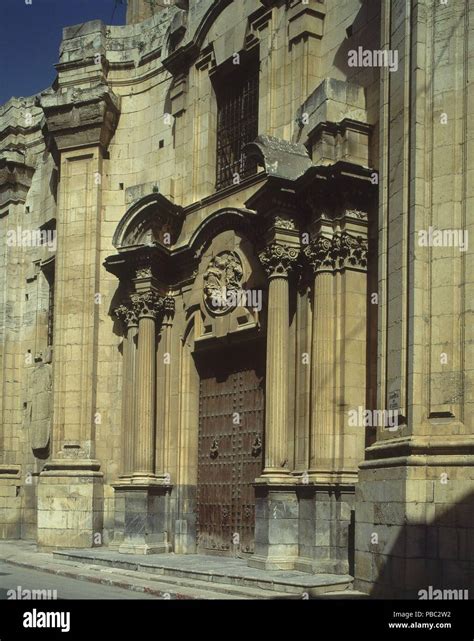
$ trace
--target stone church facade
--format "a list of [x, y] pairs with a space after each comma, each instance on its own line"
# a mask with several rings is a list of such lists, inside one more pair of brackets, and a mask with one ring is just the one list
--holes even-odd
[[354, 575], [356, 588], [376, 596], [413, 596], [426, 587], [474, 588], [474, 447], [472, 404], [474, 266], [469, 237], [474, 192], [473, 9], [465, 0], [306, 0], [177, 0], [169, 2], [129, 1], [126, 26], [107, 26], [97, 21], [65, 28], [53, 87], [32, 98], [13, 98], [0, 109], [0, 537], [35, 539], [41, 549], [105, 546], [127, 553], [218, 554], [243, 557], [252, 567]]

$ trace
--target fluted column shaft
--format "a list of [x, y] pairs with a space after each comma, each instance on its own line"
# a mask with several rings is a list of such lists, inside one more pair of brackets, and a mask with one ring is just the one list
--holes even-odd
[[289, 308], [288, 279], [282, 275], [270, 279], [269, 290], [267, 353], [266, 404], [266, 434], [265, 465], [264, 474], [282, 473], [288, 474], [288, 470], [285, 466], [287, 462], [288, 416], [288, 373], [289, 351]]
[[156, 385], [156, 317], [160, 307], [161, 299], [153, 291], [135, 295], [131, 298], [138, 317], [138, 343], [136, 367], [135, 426], [133, 464], [133, 476], [154, 476], [155, 393]]
[[140, 318], [138, 332], [137, 374], [136, 395], [136, 433], [134, 457], [134, 475], [152, 475], [154, 471], [154, 463], [153, 448], [155, 400], [154, 390], [155, 372], [155, 318], [146, 316]]
[[312, 389], [316, 392], [312, 408], [310, 456], [310, 471], [326, 471], [330, 468], [333, 456], [334, 427], [333, 423], [334, 415], [335, 371], [337, 367], [334, 334], [336, 320], [334, 316], [334, 294], [333, 290], [334, 276], [333, 272], [316, 273], [313, 290], [313, 319], [312, 368]]
[[268, 275], [269, 281], [267, 335], [266, 396], [265, 441], [265, 461], [264, 476], [287, 476], [290, 472], [288, 465], [288, 407], [289, 379], [288, 375], [289, 359], [289, 289], [288, 278], [291, 267], [297, 261], [298, 249], [274, 243], [260, 254], [260, 259]]
[[114, 310], [114, 315], [122, 324], [124, 328], [123, 345], [122, 389], [121, 428], [121, 443], [122, 447], [121, 474], [122, 478], [130, 476], [133, 470], [133, 461], [135, 424], [135, 398], [136, 376], [136, 338], [138, 330], [138, 319], [129, 300]]
[[170, 295], [163, 298], [163, 316], [161, 326], [161, 338], [157, 352], [157, 382], [156, 397], [157, 401], [156, 422], [156, 473], [159, 475], [165, 475], [169, 472], [170, 442], [170, 388], [171, 382], [169, 361], [168, 359], [171, 352], [171, 347], [173, 318], [175, 307], [175, 301]]
[[[360, 323], [359, 318], [350, 336], [346, 336], [344, 326], [336, 309], [336, 301], [343, 295], [336, 284], [336, 279], [343, 277], [346, 282], [346, 270], [365, 271], [367, 248], [367, 240], [360, 235], [351, 235], [345, 231], [337, 233], [326, 231], [327, 235], [318, 234], [304, 252], [314, 274], [313, 293], [313, 324], [312, 329], [311, 384], [314, 395], [312, 402], [310, 444], [310, 472], [325, 478], [344, 467], [341, 450], [341, 438], [344, 438], [345, 418], [337, 398], [342, 388], [345, 404], [351, 397], [351, 385], [364, 391], [358, 404], [365, 403], [365, 365], [354, 372], [351, 368], [352, 363], [340, 362], [340, 351], [350, 347], [350, 340], [357, 339]], [[348, 304], [346, 311], [346, 318], [353, 315]], [[343, 376], [342, 387], [339, 376]], [[359, 382], [357, 376], [361, 377]]]
[[124, 436], [123, 443], [124, 447], [123, 458], [123, 474], [129, 476], [133, 470], [135, 420], [135, 399], [136, 377], [136, 338], [138, 331], [138, 324], [128, 325], [124, 343], [123, 356], [124, 368], [122, 400], [123, 432]]

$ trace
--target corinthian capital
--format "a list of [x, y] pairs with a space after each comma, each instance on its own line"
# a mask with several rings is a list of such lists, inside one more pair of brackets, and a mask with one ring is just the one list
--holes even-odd
[[163, 298], [154, 291], [147, 291], [145, 292], [137, 293], [132, 295], [131, 299], [134, 311], [138, 319], [146, 317], [155, 318], [163, 311]]
[[353, 236], [347, 233], [343, 233], [341, 236], [340, 248], [341, 256], [341, 260], [343, 260], [345, 267], [355, 267], [361, 269], [365, 269], [367, 266], [367, 261], [368, 243], [367, 239], [361, 236]]
[[294, 267], [298, 259], [299, 251], [297, 248], [287, 246], [276, 243], [273, 243], [266, 247], [259, 255], [259, 259], [269, 278], [282, 277], [288, 277], [289, 273]]
[[129, 303], [126, 304], [122, 304], [115, 308], [113, 312], [114, 316], [127, 328], [138, 324], [138, 319], [133, 306]]
[[304, 254], [314, 273], [325, 271], [341, 270], [348, 268], [353, 268], [361, 270], [365, 270], [367, 263], [367, 254], [368, 246], [367, 239], [360, 236], [353, 236], [345, 232], [329, 237], [317, 236], [304, 250]]

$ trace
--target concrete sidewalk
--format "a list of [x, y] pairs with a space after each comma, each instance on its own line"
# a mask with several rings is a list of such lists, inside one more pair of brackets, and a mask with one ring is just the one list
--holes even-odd
[[312, 575], [294, 571], [267, 571], [249, 568], [244, 560], [225, 557], [216, 557], [200, 555], [182, 555], [166, 554], [142, 556], [120, 554], [105, 547], [92, 549], [66, 550], [50, 553], [37, 551], [35, 543], [28, 541], [2, 541], [0, 545], [0, 558], [11, 564], [89, 582], [118, 587], [166, 599], [300, 599], [329, 597], [342, 598], [364, 598], [362, 594], [352, 590], [352, 576]]

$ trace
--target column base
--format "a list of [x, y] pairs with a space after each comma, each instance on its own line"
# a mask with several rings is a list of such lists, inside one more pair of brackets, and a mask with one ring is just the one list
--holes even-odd
[[126, 480], [121, 478], [120, 483], [114, 485], [115, 493], [115, 517], [114, 538], [110, 547], [121, 553], [143, 555], [170, 552], [171, 548], [168, 538], [168, 522], [169, 498], [171, 487], [163, 484], [163, 480], [157, 477], [132, 477]]
[[293, 569], [298, 556], [298, 502], [295, 488], [287, 486], [267, 485], [262, 485], [262, 478], [255, 485], [256, 493], [255, 554], [247, 561], [250, 567], [272, 570], [286, 570]]
[[97, 460], [63, 459], [49, 462], [39, 476], [38, 493], [38, 549], [74, 548], [88, 548], [102, 545], [103, 531], [103, 475], [99, 470], [100, 465]]

